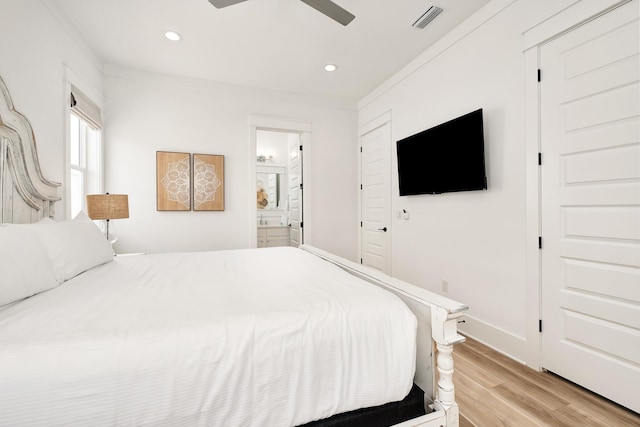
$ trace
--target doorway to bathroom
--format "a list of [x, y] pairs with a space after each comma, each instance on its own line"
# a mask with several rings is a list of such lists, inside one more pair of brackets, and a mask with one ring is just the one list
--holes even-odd
[[299, 246], [302, 240], [302, 203], [303, 197], [302, 168], [302, 150], [300, 134], [280, 131], [257, 129], [256, 134], [256, 204], [258, 227], [257, 247], [290, 246]]
[[251, 145], [254, 158], [252, 170], [253, 182], [255, 186], [253, 192], [254, 196], [252, 209], [255, 213], [255, 221], [252, 226], [256, 231], [252, 244], [257, 247], [298, 246], [303, 243], [305, 234], [304, 213], [305, 200], [304, 195], [304, 168], [303, 153], [307, 155], [308, 142], [310, 138], [309, 126], [311, 124], [261, 116], [252, 116], [252, 132]]

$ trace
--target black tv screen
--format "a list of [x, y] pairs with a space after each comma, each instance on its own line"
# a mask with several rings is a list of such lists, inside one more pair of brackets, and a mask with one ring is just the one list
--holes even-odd
[[481, 108], [472, 112], [403, 139], [397, 142], [397, 150], [399, 189], [400, 196], [479, 190], [487, 189], [484, 153], [483, 117]]

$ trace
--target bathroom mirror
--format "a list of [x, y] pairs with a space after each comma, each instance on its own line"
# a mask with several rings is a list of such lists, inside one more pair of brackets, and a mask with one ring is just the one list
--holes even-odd
[[256, 174], [256, 180], [257, 202], [256, 206], [259, 211], [266, 210], [270, 210], [283, 209], [285, 200], [287, 200], [287, 181], [285, 167], [258, 167]]

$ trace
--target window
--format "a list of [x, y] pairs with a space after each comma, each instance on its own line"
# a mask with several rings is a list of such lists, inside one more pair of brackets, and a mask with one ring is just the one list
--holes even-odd
[[86, 208], [86, 194], [102, 193], [102, 150], [100, 109], [80, 92], [72, 86], [71, 97], [71, 109], [69, 119], [69, 163], [70, 167], [69, 184], [69, 210], [71, 219], [78, 213]]

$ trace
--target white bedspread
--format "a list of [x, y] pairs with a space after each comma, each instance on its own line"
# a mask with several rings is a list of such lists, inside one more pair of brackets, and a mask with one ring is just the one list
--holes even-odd
[[400, 400], [410, 391], [414, 372], [416, 319], [397, 297], [350, 275], [311, 254], [292, 248], [148, 255], [120, 258], [84, 273], [61, 286], [0, 311], [0, 426], [76, 425], [161, 426], [291, 426], [355, 409]]

